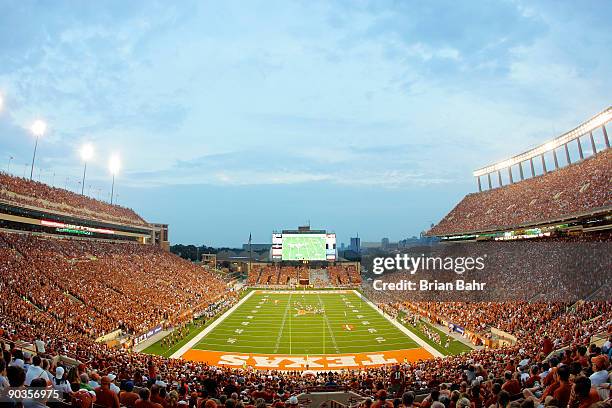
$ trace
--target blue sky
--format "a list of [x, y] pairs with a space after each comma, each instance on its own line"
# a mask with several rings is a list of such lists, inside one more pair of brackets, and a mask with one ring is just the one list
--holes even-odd
[[468, 2], [348, 1], [328, 2], [306, 1], [140, 2], [0, 1], [0, 6], [0, 92], [5, 103], [0, 115], [0, 164], [5, 171], [12, 156], [10, 172], [22, 176], [31, 158], [34, 140], [27, 130], [34, 118], [45, 118], [50, 129], [39, 145], [36, 178], [77, 192], [82, 168], [77, 149], [86, 141], [95, 144], [96, 156], [89, 166], [85, 193], [108, 198], [111, 183], [106, 164], [110, 153], [119, 153], [123, 165], [116, 184], [119, 204], [132, 207], [149, 221], [170, 223], [172, 242], [240, 245], [252, 231], [254, 242], [269, 242], [272, 229], [290, 228], [310, 220], [311, 225], [336, 231], [341, 241], [358, 232], [365, 241], [398, 240], [418, 233], [445, 215], [465, 194], [474, 191], [473, 169], [520, 151], [571, 128], [611, 104], [610, 51], [612, 2], [472, 1]]

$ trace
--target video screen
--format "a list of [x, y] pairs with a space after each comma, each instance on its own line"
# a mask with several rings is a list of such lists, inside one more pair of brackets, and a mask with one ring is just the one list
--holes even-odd
[[304, 260], [315, 261], [319, 260], [323, 261], [327, 260], [326, 239], [326, 234], [307, 234], [283, 234], [282, 251], [282, 261]]

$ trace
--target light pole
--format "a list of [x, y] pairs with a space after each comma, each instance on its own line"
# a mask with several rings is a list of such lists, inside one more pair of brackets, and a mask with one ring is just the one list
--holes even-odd
[[120, 161], [119, 156], [115, 154], [110, 157], [109, 164], [109, 169], [112, 175], [112, 182], [111, 191], [110, 204], [114, 203], [113, 202], [115, 176], [118, 172], [120, 168]]
[[33, 157], [31, 165], [31, 169], [30, 180], [32, 180], [33, 176], [33, 171], [35, 160], [38, 141], [39, 137], [43, 136], [46, 130], [47, 126], [45, 122], [41, 120], [36, 120], [31, 127], [31, 131], [36, 137], [35, 145], [34, 150]]
[[87, 163], [93, 156], [94, 150], [92, 145], [90, 144], [85, 144], [81, 149], [80, 153], [81, 157], [84, 162], [84, 166], [83, 177], [81, 187], [81, 195], [83, 195], [84, 191], [85, 180], [87, 167]]
[[10, 174], [10, 166], [11, 162], [14, 158], [13, 156], [9, 156], [7, 170], [7, 174]]

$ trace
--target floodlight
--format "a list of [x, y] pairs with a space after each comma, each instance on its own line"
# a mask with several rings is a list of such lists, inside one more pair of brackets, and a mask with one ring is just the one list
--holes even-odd
[[88, 144], [83, 145], [80, 151], [80, 153], [82, 160], [86, 162], [90, 160], [93, 156], [94, 152], [94, 149], [92, 145], [88, 143]]
[[35, 121], [34, 121], [31, 127], [31, 130], [34, 135], [38, 137], [42, 136], [46, 132], [47, 126], [47, 124], [42, 120], [37, 120]]
[[111, 174], [116, 175], [118, 172], [120, 168], [120, 160], [118, 155], [113, 155], [110, 157], [109, 164], [109, 169], [111, 173]]

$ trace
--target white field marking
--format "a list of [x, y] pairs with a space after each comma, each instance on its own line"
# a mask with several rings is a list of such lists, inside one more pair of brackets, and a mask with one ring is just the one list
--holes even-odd
[[[371, 337], [360, 342], [356, 341], [345, 341], [340, 343], [342, 346], [342, 350], [355, 347], [362, 349], [364, 348], [375, 347], [372, 342], [373, 338]], [[410, 344], [411, 347], [405, 348], [406, 344], [405, 341], [396, 342], [403, 339], [389, 339], [379, 336], [387, 341], [388, 345], [395, 345], [402, 346], [399, 348], [408, 350], [411, 349], [419, 348], [419, 346], [413, 343]], [[247, 339], [248, 344], [244, 345], [244, 347], [249, 347], [258, 344], [264, 347], [270, 348], [270, 341], [259, 340], [261, 341]], [[222, 345], [227, 339], [216, 338], [206, 342], [206, 347], [214, 345]], [[310, 340], [297, 340], [291, 343], [294, 345], [303, 344], [312, 345], [314, 341]], [[314, 345], [317, 347], [322, 347], [322, 345]], [[275, 354], [274, 352], [269, 354]]]
[[336, 353], [340, 353], [339, 349], [337, 345], [336, 340], [327, 315], [325, 310], [325, 306], [320, 296], [318, 295], [317, 294], [319, 301], [320, 305], [323, 309], [323, 314], [326, 325], [331, 335], [332, 343], [336, 351]]
[[[280, 326], [269, 327], [267, 328], [263, 328], [255, 326], [251, 328], [249, 332], [249, 336], [258, 337], [258, 336], [270, 338], [270, 331], [273, 329], [280, 330]], [[379, 329], [371, 329], [381, 332], [381, 334], [390, 334], [397, 333], [401, 337], [406, 337], [402, 332], [398, 333], [398, 330], [394, 327], [389, 328]], [[308, 328], [292, 330], [292, 333], [303, 334], [313, 334], [312, 325]], [[235, 332], [234, 327], [228, 328], [220, 328], [216, 330], [214, 334], [226, 334]], [[351, 336], [352, 337], [360, 335], [357, 325]], [[347, 324], [358, 324], [358, 322], [350, 322]], [[366, 334], [365, 332], [360, 334]], [[368, 331], [371, 332], [369, 328]]]
[[444, 355], [431, 346], [425, 342], [412, 332], [395, 320], [387, 316], [379, 309], [368, 299], [363, 297], [358, 291], [354, 290], [352, 291], [366, 303], [375, 310], [392, 324], [426, 350], [435, 357], [444, 357]]
[[170, 358], [179, 358], [195, 345], [203, 338], [209, 333], [238, 308], [256, 292], [252, 291], [248, 294], [237, 303], [229, 309], [226, 312], [207, 327], [170, 356]]
[[[344, 348], [342, 353], [335, 353], [327, 348], [323, 349], [321, 345], [313, 346], [310, 344], [305, 344], [301, 346], [299, 352], [291, 351], [287, 345], [283, 346], [276, 355], [303, 355], [307, 354], [314, 355], [339, 354], [362, 353], [375, 353], [387, 351], [411, 351], [419, 348], [408, 349], [402, 348], [401, 344], [391, 343], [387, 342], [383, 343], [372, 342], [374, 343], [369, 347], [348, 346]], [[228, 353], [235, 351], [247, 352], [270, 355], [274, 355], [269, 352], [269, 346], [265, 345], [240, 345], [220, 342], [212, 344], [202, 351], [216, 351]]]
[[274, 350], [274, 354], [276, 354], [277, 353], [284, 328], [287, 315], [288, 312], [291, 306], [291, 297], [292, 295], [290, 293], [287, 303], [283, 317], [282, 323], [278, 334]]
[[[363, 340], [371, 340], [372, 338], [371, 334], [384, 335], [387, 339], [408, 340], [412, 343], [412, 339], [407, 339], [403, 333], [397, 333], [397, 330], [393, 333], [397, 335], [391, 335], [375, 331], [370, 333], [360, 333], [355, 330], [353, 330], [350, 336], [346, 338], [342, 337], [336, 340], [337, 343], [345, 343], [357, 342]], [[249, 341], [257, 342], [257, 341], [270, 343], [270, 335], [261, 335], [253, 336], [249, 331]], [[241, 334], [243, 332], [229, 331], [220, 336], [216, 336], [217, 332], [216, 332], [207, 339], [212, 340], [219, 338], [225, 338], [230, 335]], [[311, 336], [299, 336], [307, 338], [307, 342], [311, 342], [313, 338], [320, 338], [320, 335], [315, 336], [310, 332]], [[331, 338], [331, 334], [326, 334], [325, 338]], [[301, 340], [293, 340], [293, 342], [297, 342]]]

